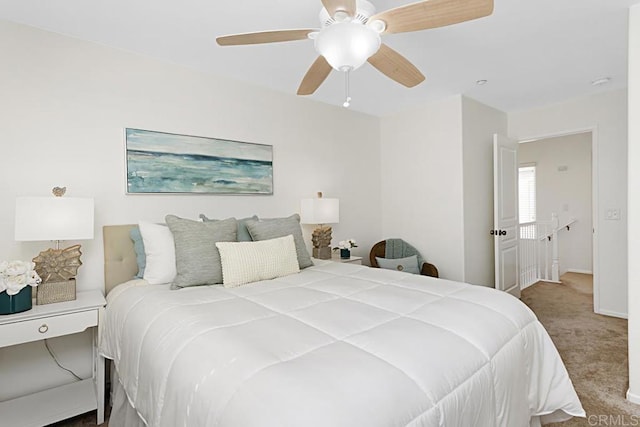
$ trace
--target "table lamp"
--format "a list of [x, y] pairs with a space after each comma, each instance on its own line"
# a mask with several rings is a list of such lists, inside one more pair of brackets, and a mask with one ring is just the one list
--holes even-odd
[[324, 198], [322, 192], [317, 192], [317, 198], [302, 199], [300, 215], [302, 224], [316, 224], [320, 226], [312, 232], [313, 253], [313, 257], [319, 259], [331, 259], [331, 246], [330, 248], [332, 228], [326, 224], [339, 223], [339, 200], [334, 198]]
[[49, 240], [55, 242], [55, 249], [46, 249], [33, 259], [36, 266], [36, 271], [43, 281], [37, 288], [36, 304], [44, 304], [71, 300], [75, 300], [75, 278], [78, 269], [82, 263], [80, 259], [81, 253], [79, 244], [60, 250], [60, 240], [77, 240], [92, 239], [94, 235], [94, 201], [90, 198], [80, 198], [62, 197], [67, 188], [54, 187], [53, 191], [54, 197], [20, 197], [16, 198], [15, 241], [44, 241]]

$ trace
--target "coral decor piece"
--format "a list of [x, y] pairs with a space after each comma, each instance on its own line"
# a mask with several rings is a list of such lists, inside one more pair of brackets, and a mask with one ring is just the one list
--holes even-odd
[[319, 259], [331, 259], [331, 250], [329, 246], [331, 242], [332, 236], [332, 228], [327, 226], [323, 226], [315, 229], [312, 234], [313, 252], [313, 257]]
[[40, 253], [38, 256], [33, 259], [36, 271], [44, 282], [57, 282], [70, 280], [76, 276], [78, 268], [82, 265], [80, 258], [82, 254], [80, 250], [80, 245], [76, 245], [63, 249], [49, 249]]

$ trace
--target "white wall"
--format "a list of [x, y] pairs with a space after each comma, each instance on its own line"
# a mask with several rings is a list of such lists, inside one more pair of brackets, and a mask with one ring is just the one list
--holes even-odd
[[[596, 141], [596, 150], [593, 154], [597, 160], [594, 222], [597, 258], [594, 267], [594, 280], [599, 283], [599, 289], [594, 287], [594, 303], [596, 311], [603, 314], [625, 317], [627, 313], [627, 136], [627, 107], [626, 90], [617, 90], [528, 111], [509, 114], [509, 136], [517, 140], [536, 139], [581, 131], [592, 130]], [[604, 220], [607, 209], [621, 209], [621, 221]]]
[[382, 238], [401, 238], [415, 246], [427, 260], [437, 266], [441, 277], [454, 280], [463, 280], [464, 270], [462, 191], [462, 133], [461, 96], [456, 96], [437, 102], [431, 103], [424, 107], [381, 119], [381, 162]]
[[463, 97], [462, 107], [463, 125], [463, 168], [464, 218], [464, 281], [479, 285], [494, 287], [495, 283], [494, 250], [494, 237], [489, 234], [490, 230], [494, 228], [493, 207], [493, 133], [507, 135], [507, 115], [503, 112], [490, 107], [467, 97]]
[[382, 197], [382, 232], [385, 238], [399, 237], [415, 245], [426, 258], [437, 266], [441, 277], [494, 287], [493, 240], [488, 231], [493, 227], [493, 133], [507, 133], [507, 114], [463, 96], [456, 96], [432, 103], [423, 107], [381, 119]]
[[[0, 259], [30, 259], [50, 244], [13, 242], [15, 197], [24, 195], [46, 196], [54, 185], [67, 186], [69, 196], [93, 197], [95, 201], [95, 239], [82, 242], [83, 264], [78, 275], [79, 290], [103, 287], [103, 259], [101, 227], [106, 224], [132, 223], [142, 219], [161, 222], [167, 212], [195, 219], [201, 211], [212, 217], [259, 215], [282, 216], [298, 211], [300, 197], [313, 197], [318, 190], [341, 201], [341, 223], [334, 225], [334, 242], [353, 236], [360, 244], [355, 255], [367, 255], [371, 245], [380, 239], [380, 147], [379, 122], [376, 118], [289, 95], [282, 94], [110, 48], [0, 20], [0, 51], [3, 57], [0, 72], [0, 137], [4, 160], [0, 169], [0, 193], [4, 202], [0, 214]], [[125, 195], [125, 160], [123, 133], [124, 127], [131, 127], [268, 144], [274, 145], [274, 196], [150, 195]], [[38, 386], [28, 383], [6, 364], [17, 349], [0, 352], [2, 371], [0, 401]], [[69, 378], [55, 369], [47, 371], [31, 368], [30, 378], [42, 377], [42, 382], [53, 385]], [[22, 352], [36, 358], [34, 352]], [[313, 226], [304, 228], [308, 235]]]
[[[592, 183], [592, 159], [591, 155], [592, 143], [591, 132], [540, 140], [520, 144], [518, 153], [520, 164], [535, 163], [536, 169], [536, 213], [538, 221], [550, 221], [552, 212], [558, 214], [560, 225], [565, 224], [574, 217], [578, 221], [571, 225], [569, 232], [565, 229], [560, 230], [558, 240], [559, 248], [560, 274], [570, 271], [592, 273]], [[566, 170], [559, 170], [560, 166], [566, 167]]]
[[629, 321], [628, 325], [629, 361], [629, 389], [627, 397], [632, 402], [640, 404], [640, 261], [640, 208], [640, 170], [638, 166], [640, 162], [640, 110], [640, 4], [630, 8], [629, 65], [629, 86], [628, 90], [629, 116], [628, 172], [629, 232], [628, 259]]

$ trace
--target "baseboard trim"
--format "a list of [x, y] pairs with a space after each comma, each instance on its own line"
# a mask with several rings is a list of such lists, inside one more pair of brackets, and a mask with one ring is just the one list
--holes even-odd
[[636, 404], [640, 404], [640, 395], [632, 393], [631, 393], [630, 389], [629, 389], [626, 394], [626, 397], [629, 402]]
[[606, 310], [598, 310], [600, 311], [596, 311], [595, 310], [596, 314], [606, 315], [607, 316], [628, 319], [628, 314], [626, 313], [622, 313]]
[[584, 274], [588, 274], [593, 275], [593, 272], [588, 270], [574, 269], [567, 269], [567, 272], [576, 273]]

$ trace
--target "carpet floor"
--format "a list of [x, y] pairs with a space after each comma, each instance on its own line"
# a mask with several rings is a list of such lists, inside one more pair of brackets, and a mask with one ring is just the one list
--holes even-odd
[[[623, 426], [640, 425], [640, 406], [629, 403], [625, 398], [628, 382], [627, 320], [593, 314], [593, 293], [592, 276], [578, 273], [567, 273], [561, 277], [562, 284], [540, 282], [524, 290], [521, 298], [536, 314], [549, 333], [563, 360], [587, 415], [586, 419], [575, 418], [566, 422], [549, 425], [555, 427], [600, 426]], [[95, 411], [55, 424], [54, 427], [76, 427], [95, 426]], [[101, 426], [108, 427], [108, 421]]]
[[557, 427], [627, 425], [640, 425], [640, 406], [629, 403], [625, 398], [628, 383], [627, 320], [600, 315], [593, 313], [593, 284], [591, 275], [575, 273], [566, 273], [561, 278], [561, 284], [539, 282], [523, 291], [521, 298], [536, 314], [549, 333], [563, 360], [587, 415], [586, 419], [575, 418], [564, 423], [552, 424]]

